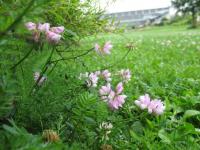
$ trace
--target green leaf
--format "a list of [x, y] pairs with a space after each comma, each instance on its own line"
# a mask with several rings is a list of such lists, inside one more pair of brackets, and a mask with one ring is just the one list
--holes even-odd
[[14, 135], [18, 135], [18, 133], [15, 128], [5, 125], [3, 125], [3, 128], [7, 131]]
[[140, 137], [132, 130], [130, 130], [130, 134], [133, 139], [140, 141]]
[[183, 115], [184, 120], [191, 117], [198, 115], [200, 115], [200, 111], [194, 110], [187, 110], [184, 115], [184, 117]]
[[158, 134], [158, 135], [161, 139], [163, 143], [165, 143], [170, 144], [171, 142], [169, 138], [167, 137], [167, 133], [163, 130], [165, 129], [161, 129]]

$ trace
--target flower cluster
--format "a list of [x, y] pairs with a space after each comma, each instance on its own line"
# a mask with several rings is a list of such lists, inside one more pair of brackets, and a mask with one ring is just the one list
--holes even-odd
[[[38, 81], [37, 85], [38, 84], [40, 87], [42, 85], [47, 78], [43, 76], [41, 77], [40, 78], [40, 73], [39, 72], [35, 72], [34, 75], [34, 81], [37, 82]], [[38, 82], [39, 77], [40, 79]]]
[[88, 77], [88, 80], [86, 80], [87, 86], [90, 87], [97, 87], [98, 82], [99, 78], [97, 74], [95, 73], [90, 73]]
[[86, 80], [87, 87], [97, 87], [98, 82], [99, 78], [103, 78], [105, 81], [109, 82], [113, 79], [111, 79], [111, 74], [108, 70], [104, 70], [101, 72], [102, 71], [97, 71], [89, 73], [88, 72], [84, 73], [80, 73], [79, 79], [81, 80], [84, 79]]
[[107, 122], [102, 122], [99, 127], [99, 128], [105, 132], [102, 138], [102, 140], [109, 140], [108, 134], [109, 135], [111, 132], [111, 128], [112, 130], [113, 126], [111, 123]]
[[111, 54], [110, 50], [111, 50], [113, 46], [110, 41], [109, 41], [105, 43], [103, 47], [102, 47], [98, 44], [96, 42], [95, 47], [95, 51], [99, 54]]
[[50, 43], [56, 44], [60, 41], [61, 37], [61, 35], [60, 34], [64, 32], [64, 28], [63, 26], [55, 27], [51, 27], [50, 29], [50, 24], [48, 23], [41, 24], [41, 23], [36, 24], [32, 22], [28, 22], [25, 24], [26, 28], [30, 31], [33, 31], [33, 38], [35, 42], [39, 42], [40, 41], [41, 33], [44, 33], [46, 37], [46, 40]]
[[[79, 80], [85, 79], [88, 87], [96, 87], [100, 78], [101, 78], [107, 82], [108, 83], [110, 83], [112, 80], [112, 73], [108, 70], [105, 70], [101, 71], [97, 71], [89, 73], [88, 72], [84, 73], [80, 73]], [[119, 75], [121, 79], [122, 82], [124, 83], [128, 83], [131, 79], [131, 71], [128, 69], [123, 69], [119, 71], [118, 71], [117, 75]]]
[[85, 80], [87, 87], [97, 87], [98, 82], [99, 78], [98, 75], [99, 77], [100, 72], [98, 71], [90, 73], [87, 72], [85, 73], [80, 73], [79, 80], [85, 79]]
[[151, 100], [149, 95], [147, 94], [144, 95], [139, 97], [139, 100], [136, 100], [135, 103], [136, 105], [142, 109], [142, 110], [147, 109], [149, 114], [153, 114], [152, 113], [157, 115], [161, 115], [164, 112], [165, 108], [165, 107], [162, 101], [160, 100], [154, 99], [156, 100]]
[[114, 109], [118, 109], [125, 103], [125, 99], [128, 97], [125, 95], [121, 95], [123, 91], [124, 87], [123, 89], [123, 85], [121, 81], [116, 87], [115, 91], [113, 90], [112, 89], [110, 83], [106, 83], [108, 84], [106, 86], [102, 86], [99, 91], [99, 93], [101, 97], [102, 100], [108, 103], [109, 107], [114, 110]]
[[101, 75], [105, 81], [110, 82], [112, 80], [111, 76], [111, 72], [110, 74], [109, 70], [106, 70], [102, 71]]
[[131, 73], [129, 69], [123, 69], [118, 72], [118, 73], [121, 77], [123, 82], [128, 83], [131, 79]]

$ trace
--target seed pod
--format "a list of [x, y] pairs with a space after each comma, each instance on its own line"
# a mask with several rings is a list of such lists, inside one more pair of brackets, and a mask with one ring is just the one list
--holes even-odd
[[101, 150], [113, 150], [112, 146], [107, 144], [101, 146]]
[[50, 129], [46, 130], [44, 130], [42, 135], [43, 139], [47, 142], [55, 142], [60, 140], [59, 135], [54, 131]]

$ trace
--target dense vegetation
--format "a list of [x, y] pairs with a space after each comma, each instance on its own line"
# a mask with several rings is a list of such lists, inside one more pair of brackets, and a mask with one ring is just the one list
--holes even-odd
[[[3, 8], [1, 14], [7, 12], [7, 16], [1, 15], [5, 22], [1, 22], [0, 61], [0, 121], [1, 125], [0, 132], [0, 149], [53, 149], [121, 149], [200, 149], [200, 131], [199, 127], [200, 117], [199, 105], [200, 97], [200, 61], [199, 57], [200, 51], [200, 30], [186, 30], [184, 26], [170, 26], [141, 29], [116, 34], [106, 33], [95, 34], [104, 28], [106, 20], [101, 18], [101, 12], [91, 7], [91, 3], [84, 4], [91, 15], [84, 17], [86, 12], [78, 9], [84, 3], [77, 1], [53, 1], [46, 3], [48, 1], [34, 1], [34, 8], [16, 22], [15, 19], [21, 12], [12, 11], [9, 15], [8, 10], [15, 4], [16, 10], [23, 10], [22, 6], [26, 7], [27, 1], [12, 1], [1, 2]], [[61, 39], [57, 41], [47, 34], [41, 33], [38, 43], [32, 35], [32, 30], [28, 31], [24, 24], [29, 21], [42, 23], [48, 22], [53, 26], [65, 26], [65, 31], [61, 35]], [[150, 112], [150, 106], [144, 110], [137, 102], [145, 94], [149, 94], [151, 99], [161, 99], [165, 108], [161, 111]], [[109, 82], [115, 94], [121, 101], [116, 104], [103, 101], [102, 92], [98, 91]], [[132, 75], [129, 81], [130, 75], [120, 78], [120, 71], [128, 68]], [[55, 4], [60, 4], [60, 8], [74, 7], [60, 11]], [[98, 71], [104, 76], [99, 76], [99, 82], [96, 82]], [[90, 72], [89, 81], [84, 72]], [[70, 15], [64, 19], [66, 13]], [[103, 72], [106, 68], [109, 72]], [[123, 82], [123, 87], [119, 84]], [[80, 81], [80, 73], [82, 78]]]

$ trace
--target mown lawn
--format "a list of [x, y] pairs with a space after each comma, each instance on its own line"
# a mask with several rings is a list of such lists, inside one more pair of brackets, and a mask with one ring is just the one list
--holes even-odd
[[[48, 79], [38, 92], [30, 96], [30, 89], [34, 83], [33, 78], [33, 72], [39, 71], [46, 58], [46, 54], [49, 53], [48, 49], [40, 52], [35, 52], [23, 65], [24, 71], [18, 70], [19, 82], [21, 96], [14, 119], [17, 125], [25, 127], [27, 131], [36, 134], [41, 134], [44, 129], [53, 129], [58, 132], [63, 142], [68, 143], [71, 147], [75, 142], [77, 149], [96, 149], [105, 144], [111, 145], [115, 149], [171, 149], [200, 149], [200, 48], [200, 29], [189, 30], [184, 27], [157, 27], [134, 30], [129, 30], [124, 33], [113, 33], [101, 34], [81, 40], [79, 44], [82, 47], [72, 47], [73, 52], [73, 57], [94, 46], [95, 42], [102, 43], [106, 41], [112, 41], [113, 47], [111, 55], [101, 57], [94, 51], [85, 56], [78, 58], [74, 60], [60, 61], [55, 69], [50, 73], [46, 75]], [[124, 92], [127, 96], [125, 104], [118, 110], [114, 111], [110, 110], [104, 102], [99, 98], [98, 93], [99, 86], [96, 88], [88, 89], [83, 86], [84, 81], [78, 80], [79, 74], [103, 69], [107, 68], [111, 71], [113, 75], [120, 69], [130, 69], [132, 73], [132, 78], [130, 82], [124, 86]], [[160, 116], [149, 115], [146, 110], [140, 110], [133, 102], [146, 93], [152, 97], [161, 99], [166, 106], [165, 112]], [[99, 130], [99, 125], [106, 121], [112, 123], [113, 127], [108, 140], [104, 138], [105, 131]], [[126, 58], [122, 59], [127, 53], [129, 45], [133, 45], [133, 49], [128, 54]], [[115, 87], [118, 81], [113, 77], [112, 83]], [[65, 57], [69, 56], [68, 52], [64, 52]], [[54, 59], [60, 58], [57, 54]]]

